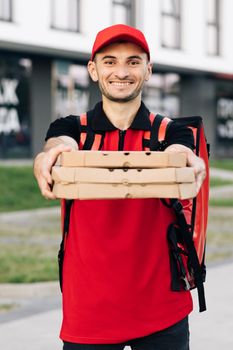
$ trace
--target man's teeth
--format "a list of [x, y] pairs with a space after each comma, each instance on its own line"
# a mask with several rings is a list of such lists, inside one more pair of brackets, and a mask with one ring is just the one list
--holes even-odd
[[122, 86], [131, 85], [131, 83], [129, 82], [123, 82], [125, 83], [121, 82], [111, 82], [112, 85], [118, 86]]

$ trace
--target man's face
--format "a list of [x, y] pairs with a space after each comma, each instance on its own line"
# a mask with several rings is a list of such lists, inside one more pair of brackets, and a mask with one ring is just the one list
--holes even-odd
[[104, 48], [95, 56], [95, 60], [88, 63], [88, 69], [91, 76], [94, 81], [98, 81], [101, 92], [106, 98], [112, 101], [124, 103], [134, 99], [141, 94], [144, 82], [148, 80], [151, 74], [152, 66], [148, 61], [147, 54], [138, 46], [132, 43], [114, 43]]

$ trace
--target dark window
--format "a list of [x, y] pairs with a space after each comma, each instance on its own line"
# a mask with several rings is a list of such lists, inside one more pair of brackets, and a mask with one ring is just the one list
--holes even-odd
[[31, 156], [31, 128], [30, 105], [30, 84], [32, 64], [31, 59], [15, 54], [7, 54], [1, 53], [0, 62], [0, 158], [26, 158]]
[[51, 9], [52, 13], [51, 14], [52, 22], [51, 24], [52, 28], [63, 30], [79, 32], [80, 30], [80, 0], [51, 0]]
[[160, 113], [164, 115], [178, 116], [180, 112], [180, 76], [175, 73], [156, 73], [151, 76], [150, 80], [145, 84], [143, 95], [143, 99], [148, 108], [156, 113]]
[[0, 20], [7, 21], [12, 21], [12, 1], [10, 0], [0, 0]]
[[219, 0], [207, 0], [207, 4], [206, 2], [207, 8], [207, 52], [209, 55], [213, 55], [215, 56], [220, 54], [219, 42], [220, 28], [219, 18], [220, 14], [220, 4]]
[[134, 26], [135, 24], [135, 1], [133, 0], [113, 0], [113, 23], [116, 24], [120, 23], [129, 25]]
[[165, 47], [175, 49], [180, 49], [181, 47], [181, 14], [180, 16], [181, 10], [181, 1], [179, 0], [161, 0], [161, 6], [162, 12], [161, 10], [162, 18], [162, 36], [161, 34], [162, 42], [162, 46]]
[[53, 95], [55, 103], [54, 104], [54, 114], [53, 119], [71, 114], [75, 114], [77, 115], [84, 112], [88, 109], [89, 95], [89, 78], [86, 66], [74, 63], [64, 60], [59, 60], [54, 62], [53, 77]]

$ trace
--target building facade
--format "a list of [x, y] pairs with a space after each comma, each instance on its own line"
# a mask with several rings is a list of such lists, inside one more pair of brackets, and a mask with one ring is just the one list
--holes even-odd
[[41, 149], [49, 123], [56, 118], [70, 114], [78, 114], [92, 107], [100, 98], [98, 90], [90, 80], [86, 69], [95, 35], [100, 29], [116, 23], [124, 23], [137, 27], [143, 31], [149, 43], [153, 65], [153, 76], [145, 87], [143, 94], [144, 101], [153, 112], [174, 116], [201, 115], [204, 120], [207, 138], [211, 145], [213, 157], [231, 157], [233, 153], [233, 46], [230, 41], [233, 36], [233, 22], [231, 16], [233, 12], [233, 0], [97, 0], [0, 0], [0, 158], [31, 158]]

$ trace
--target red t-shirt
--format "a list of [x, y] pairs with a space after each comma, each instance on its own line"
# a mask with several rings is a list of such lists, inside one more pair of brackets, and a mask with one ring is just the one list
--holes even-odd
[[[192, 299], [189, 291], [171, 292], [171, 280], [167, 233], [168, 226], [175, 218], [173, 212], [158, 199], [121, 199], [119, 200], [75, 200], [72, 206], [69, 231], [67, 238], [63, 268], [63, 319], [60, 337], [65, 341], [76, 343], [118, 343], [144, 336], [169, 327], [187, 316], [192, 311]], [[124, 150], [142, 150], [142, 138], [147, 124], [148, 114], [145, 106], [141, 106], [139, 112], [130, 128], [123, 134], [113, 127], [108, 120], [103, 121], [103, 111], [93, 115], [92, 129], [98, 127], [106, 132], [102, 150], [119, 150], [119, 146]], [[52, 124], [46, 137], [59, 136], [58, 127], [59, 123], [64, 125], [66, 117]], [[101, 125], [97, 122], [102, 112]], [[71, 136], [72, 132], [66, 130], [65, 134]], [[187, 139], [183, 144], [189, 145]]]

